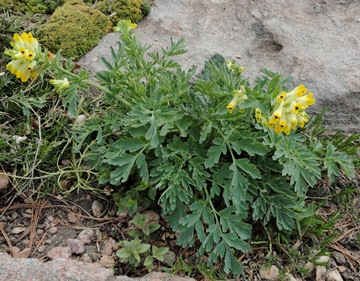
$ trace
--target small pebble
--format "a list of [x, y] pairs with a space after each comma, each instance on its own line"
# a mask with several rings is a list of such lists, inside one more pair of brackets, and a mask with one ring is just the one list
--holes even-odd
[[167, 265], [171, 266], [175, 263], [176, 259], [176, 254], [172, 251], [169, 250], [168, 252], [164, 254], [164, 261]]
[[109, 268], [110, 268], [115, 266], [115, 261], [113, 257], [104, 255], [105, 256], [102, 256], [99, 262], [102, 266]]
[[48, 229], [48, 231], [49, 233], [54, 234], [56, 233], [58, 229], [56, 228], [58, 227], [53, 227], [55, 226], [51, 227]]
[[113, 252], [113, 247], [115, 246], [116, 242], [114, 239], [110, 238], [106, 241], [105, 240], [105, 244], [101, 251], [101, 255], [102, 254], [106, 256], [111, 256]]
[[78, 116], [75, 122], [75, 124], [79, 125], [83, 123], [86, 119], [86, 116], [82, 114]]
[[78, 217], [75, 213], [71, 212], [69, 213], [68, 214], [68, 221], [72, 223], [74, 223], [78, 221]]
[[22, 226], [19, 226], [12, 228], [11, 233], [14, 234], [18, 234], [24, 232], [27, 228]]
[[95, 217], [100, 217], [102, 214], [104, 207], [102, 202], [98, 200], [94, 200], [91, 207], [92, 212]]
[[326, 280], [329, 281], [343, 281], [343, 277], [342, 279], [341, 275], [337, 269], [332, 270], [328, 271], [326, 273], [326, 278], [327, 276]]
[[11, 217], [14, 221], [17, 217], [18, 219], [19, 214], [16, 212], [14, 212], [11, 216]]
[[102, 241], [103, 239], [103, 235], [101, 231], [97, 229], [96, 229], [95, 233], [96, 239], [96, 241]]
[[274, 281], [279, 280], [280, 274], [279, 269], [274, 265], [273, 265], [269, 268], [263, 267], [259, 269], [259, 274], [262, 279]]
[[41, 245], [43, 246], [39, 246], [37, 250], [37, 252], [41, 253], [44, 252], [44, 251], [46, 247], [47, 246]]
[[46, 217], [46, 220], [50, 222], [53, 222], [54, 221], [54, 217], [50, 215]]
[[72, 253], [70, 247], [62, 247], [58, 246], [60, 247], [55, 247], [48, 251], [47, 256], [51, 259], [57, 259], [61, 258], [68, 259], [70, 258]]
[[82, 256], [82, 260], [87, 263], [92, 263], [93, 261], [90, 256], [90, 255], [86, 253]]
[[22, 244], [26, 246], [28, 246], [30, 242], [30, 240], [29, 239], [25, 239], [21, 241]]
[[83, 254], [85, 252], [84, 243], [79, 239], [68, 239], [67, 242], [67, 246], [71, 248], [72, 253], [79, 254]]
[[36, 232], [38, 235], [42, 235], [44, 232], [44, 230], [42, 229], [37, 229]]
[[52, 244], [53, 240], [52, 239], [48, 239], [44, 241], [46, 245], [47, 244]]
[[93, 240], [94, 236], [94, 231], [89, 229], [84, 229], [86, 230], [81, 231], [78, 236], [78, 237], [84, 244], [88, 244]]

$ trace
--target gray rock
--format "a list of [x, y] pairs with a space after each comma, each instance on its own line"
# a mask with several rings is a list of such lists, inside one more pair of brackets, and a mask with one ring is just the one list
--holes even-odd
[[[340, 129], [344, 131], [360, 131], [360, 24], [359, 18], [360, 10], [360, 2], [352, 0], [346, 1], [291, 1], [283, 0], [275, 1], [267, 0], [255, 1], [249, 0], [239, 1], [223, 0], [219, 1], [197, 0], [157, 0], [149, 16], [139, 23], [135, 33], [142, 42], [153, 46], [150, 51], [156, 51], [169, 45], [170, 37], [177, 39], [182, 37], [186, 40], [188, 53], [178, 59], [185, 69], [195, 65], [202, 69], [204, 61], [215, 53], [219, 53], [227, 59], [237, 59], [238, 63], [247, 69], [244, 73], [252, 82], [262, 67], [292, 77], [295, 85], [302, 83], [313, 93], [318, 102], [312, 107], [313, 113], [319, 112], [324, 106], [329, 106], [326, 121], [328, 127], [335, 130]], [[94, 72], [106, 69], [99, 57], [110, 58], [109, 46], [116, 47], [119, 39], [118, 34], [110, 33], [104, 37], [96, 47], [79, 61], [80, 65]]]
[[79, 239], [68, 239], [66, 243], [67, 243], [67, 246], [71, 248], [72, 253], [79, 254], [81, 254], [85, 252], [85, 250], [84, 243]]
[[340, 274], [338, 270], [336, 269], [332, 270], [327, 271], [326, 275], [327, 279], [325, 280], [330, 281], [343, 281], [343, 279]]
[[263, 267], [259, 269], [259, 274], [262, 280], [266, 280], [273, 281], [279, 280], [280, 274], [279, 269], [274, 265], [273, 265], [269, 268]]
[[184, 278], [165, 273], [154, 272], [140, 278], [130, 278], [126, 276], [114, 276], [113, 270], [104, 267], [96, 263], [86, 263], [69, 259], [58, 259], [44, 263], [36, 259], [15, 259], [6, 254], [0, 252], [0, 280], [13, 281], [94, 281], [130, 281], [130, 280], [145, 281], [196, 281], [191, 278]]
[[0, 253], [0, 280], [15, 281], [55, 281], [86, 280], [90, 281], [111, 280], [110, 277], [113, 277], [113, 271], [105, 268], [97, 264], [89, 264], [68, 259], [58, 259], [45, 263], [43, 263], [36, 259], [18, 259], [16, 260], [5, 254]]

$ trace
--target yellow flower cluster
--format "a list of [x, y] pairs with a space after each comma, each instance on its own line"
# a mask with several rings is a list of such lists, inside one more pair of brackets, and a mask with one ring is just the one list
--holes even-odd
[[49, 83], [53, 85], [57, 89], [57, 93], [61, 93], [64, 89], [68, 88], [70, 84], [69, 83], [68, 79], [66, 78], [59, 80], [53, 79], [49, 80]]
[[229, 113], [232, 114], [235, 108], [246, 99], [247, 99], [247, 97], [245, 93], [245, 90], [243, 86], [242, 87], [241, 85], [240, 90], [234, 90], [232, 93], [234, 97], [233, 98], [227, 106], [228, 110], [229, 108]]
[[31, 33], [25, 33], [25, 32], [20, 35], [16, 33], [13, 38], [15, 41], [10, 43], [13, 49], [3, 52], [7, 55], [11, 56], [12, 60], [11, 62], [7, 64], [6, 68], [13, 74], [18, 78], [20, 78], [22, 82], [26, 82], [30, 79], [36, 78], [40, 73], [41, 67], [41, 62], [45, 57], [49, 58], [51, 54], [45, 55], [41, 52], [40, 46], [36, 38], [33, 37]]
[[138, 26], [137, 25], [136, 23], [133, 23], [129, 20], [120, 20], [117, 25], [117, 26], [114, 27], [114, 31], [120, 32], [118, 31], [123, 30], [125, 30], [130, 31], [128, 30], [134, 29]]
[[240, 67], [238, 64], [231, 62], [229, 59], [226, 63], [229, 69], [231, 69], [232, 72], [236, 74], [242, 74], [242, 72], [244, 72], [246, 68], [244, 67]]
[[[295, 130], [299, 126], [302, 128], [307, 121], [308, 123], [308, 116], [305, 111], [308, 106], [312, 105], [317, 101], [313, 98], [313, 94], [311, 93], [306, 94], [308, 90], [305, 86], [301, 84], [289, 93], [281, 92], [276, 98], [274, 102], [274, 108], [272, 113], [267, 123], [268, 128], [274, 128], [275, 133], [279, 134], [283, 132], [288, 135], [291, 130]], [[255, 109], [255, 117], [258, 122], [261, 122], [263, 119], [262, 113], [259, 109]]]

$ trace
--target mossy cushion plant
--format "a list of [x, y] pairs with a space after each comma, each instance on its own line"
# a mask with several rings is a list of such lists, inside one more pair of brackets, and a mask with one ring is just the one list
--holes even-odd
[[136, 23], [142, 19], [145, 16], [149, 14], [151, 8], [151, 4], [149, 0], [109, 0], [105, 1], [99, 1], [95, 4], [97, 8], [106, 14], [111, 16], [111, 22], [115, 25], [121, 20], [129, 20], [132, 22]]
[[63, 55], [74, 59], [78, 59], [89, 51], [98, 43], [101, 38], [111, 30], [111, 23], [107, 16], [100, 11], [90, 7], [85, 4], [80, 0], [71, 0], [66, 2], [63, 6], [55, 11], [48, 22], [38, 28], [36, 34], [40, 41], [44, 43], [52, 52], [57, 52], [60, 48]]
[[34, 14], [32, 13], [41, 14], [52, 14], [56, 8], [64, 4], [64, 0], [0, 0], [0, 7], [3, 7], [7, 9], [10, 9], [17, 12]]

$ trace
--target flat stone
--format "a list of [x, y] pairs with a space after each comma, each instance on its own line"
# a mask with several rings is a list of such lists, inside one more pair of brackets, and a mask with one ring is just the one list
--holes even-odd
[[343, 277], [342, 279], [341, 275], [337, 269], [333, 269], [335, 270], [331, 270], [327, 271], [326, 276], [326, 280], [329, 281], [343, 281]]
[[48, 281], [66, 281], [70, 280], [83, 281], [153, 281], [196, 281], [192, 278], [180, 277], [166, 273], [154, 272], [140, 278], [132, 278], [125, 276], [114, 276], [114, 272], [112, 269], [106, 268], [97, 263], [89, 263], [68, 259], [58, 259], [47, 262], [42, 262], [36, 259], [15, 259], [8, 255], [0, 252], [0, 280], [13, 281], [25, 280]]

